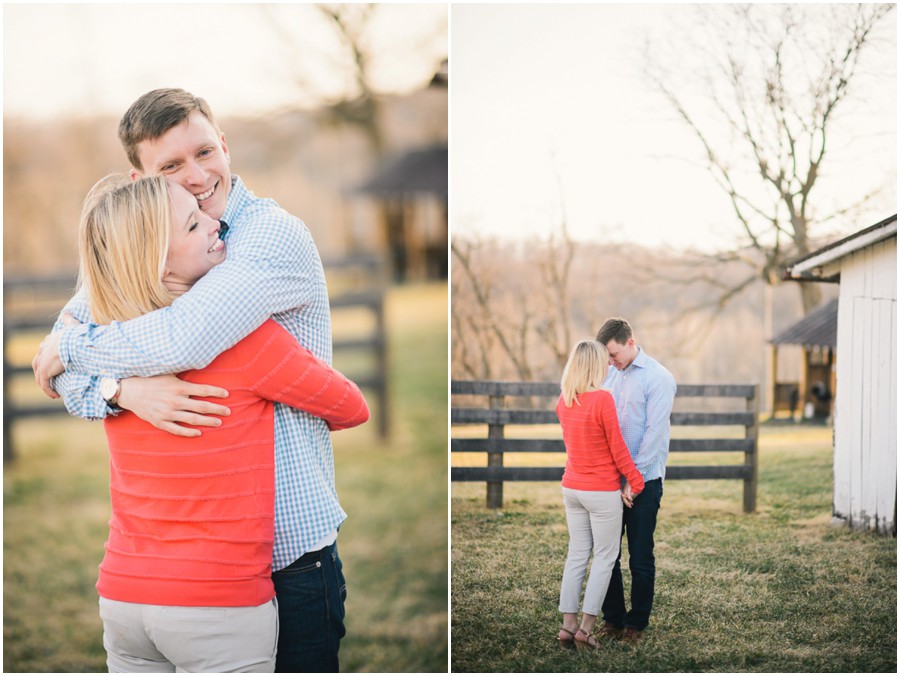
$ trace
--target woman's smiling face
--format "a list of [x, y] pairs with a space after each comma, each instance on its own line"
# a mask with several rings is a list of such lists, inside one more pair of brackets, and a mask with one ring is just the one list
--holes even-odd
[[225, 260], [225, 243], [219, 237], [220, 224], [199, 208], [196, 198], [187, 190], [178, 184], [169, 181], [169, 189], [172, 214], [170, 238], [165, 267], [164, 283], [184, 287], [190, 287], [214, 267]]

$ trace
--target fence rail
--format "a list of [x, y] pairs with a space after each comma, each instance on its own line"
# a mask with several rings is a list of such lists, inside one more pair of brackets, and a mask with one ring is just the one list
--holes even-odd
[[[504, 455], [510, 453], [565, 453], [562, 439], [506, 439], [506, 426], [559, 424], [555, 411], [544, 408], [506, 408], [509, 397], [548, 398], [554, 408], [559, 392], [559, 384], [549, 382], [472, 381], [451, 381], [451, 394], [488, 397], [488, 407], [451, 406], [451, 425], [487, 425], [487, 438], [450, 438], [450, 453], [487, 453], [487, 466], [451, 467], [451, 480], [462, 482], [487, 482], [487, 507], [502, 508], [504, 482], [533, 481], [561, 481], [564, 467], [512, 467], [504, 465]], [[735, 479], [743, 481], [743, 510], [748, 513], [755, 511], [758, 478], [758, 423], [759, 411], [758, 386], [754, 384], [686, 384], [678, 386], [676, 400], [711, 398], [740, 399], [744, 400], [744, 410], [733, 412], [673, 412], [670, 421], [673, 426], [689, 427], [726, 426], [743, 428], [743, 437], [671, 439], [669, 451], [683, 453], [735, 452], [744, 454], [742, 464], [722, 465], [677, 465], [666, 468], [666, 478], [678, 480], [699, 479]]]
[[[60, 274], [43, 276], [13, 276], [4, 278], [3, 363], [3, 409], [4, 461], [13, 459], [12, 428], [18, 419], [68, 414], [61, 402], [46, 400], [38, 405], [18, 401], [12, 391], [15, 380], [34, 379], [30, 363], [18, 363], [10, 353], [9, 347], [13, 338], [32, 333], [37, 338], [50, 331], [58, 312], [75, 291], [75, 274]], [[360, 256], [324, 262], [330, 290], [337, 291], [329, 298], [332, 311], [361, 310], [370, 314], [372, 330], [363, 335], [336, 336], [332, 345], [335, 355], [362, 352], [371, 355], [372, 367], [359, 373], [347, 372], [348, 376], [362, 388], [374, 393], [378, 403], [375, 409], [379, 435], [386, 437], [390, 429], [387, 363], [387, 345], [384, 298], [386, 283], [383, 261], [375, 256]]]

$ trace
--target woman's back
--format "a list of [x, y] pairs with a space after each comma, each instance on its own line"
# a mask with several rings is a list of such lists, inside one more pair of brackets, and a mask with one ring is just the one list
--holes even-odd
[[567, 457], [566, 466], [562, 481], [564, 487], [580, 490], [610, 491], [621, 489], [621, 474], [625, 475], [633, 487], [644, 485], [637, 471], [620, 431], [616, 414], [615, 403], [611, 393], [605, 390], [594, 390], [578, 394], [578, 401], [567, 407], [561, 395], [556, 410], [562, 428]]
[[110, 455], [111, 520], [110, 534], [97, 585], [100, 595], [113, 600], [162, 605], [201, 606], [257, 606], [275, 596], [270, 576], [274, 530], [274, 399], [328, 419], [333, 429], [355, 425], [368, 417], [368, 409], [356, 385], [312, 356], [271, 319], [246, 338], [216, 358], [207, 368], [180, 374], [181, 379], [224, 387], [230, 394], [224, 402], [231, 411], [218, 428], [203, 428], [202, 436], [189, 438], [170, 435], [127, 412], [105, 419]]

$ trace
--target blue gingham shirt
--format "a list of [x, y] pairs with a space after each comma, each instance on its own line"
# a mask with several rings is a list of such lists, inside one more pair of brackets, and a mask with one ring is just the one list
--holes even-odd
[[[63, 397], [70, 414], [94, 420], [116, 412], [108, 406], [98, 390], [101, 376], [149, 376], [202, 368], [272, 317], [319, 358], [331, 364], [332, 352], [330, 310], [324, 273], [316, 246], [305, 224], [279, 207], [275, 201], [255, 197], [235, 175], [223, 219], [228, 224], [226, 260], [213, 269], [170, 306], [129, 321], [102, 326], [92, 323], [84, 293], [77, 294], [64, 309], [85, 324], [64, 329], [60, 342], [60, 357], [67, 371], [53, 381], [55, 388]], [[326, 422], [305, 412], [275, 403], [276, 496], [273, 571], [287, 566], [340, 526], [346, 515], [339, 503], [334, 484], [334, 461], [330, 435]], [[53, 330], [62, 328], [59, 320]]]
[[646, 481], [665, 478], [665, 467], [669, 451], [670, 431], [670, 419], [676, 388], [674, 377], [662, 365], [639, 348], [639, 352], [632, 363], [623, 372], [611, 365], [602, 388], [610, 390], [615, 401], [617, 413], [622, 434], [636, 466]]

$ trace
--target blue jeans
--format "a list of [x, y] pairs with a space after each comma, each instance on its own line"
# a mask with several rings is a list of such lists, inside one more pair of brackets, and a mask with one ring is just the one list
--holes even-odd
[[307, 553], [289, 566], [273, 573], [272, 577], [278, 602], [280, 627], [275, 672], [339, 672], [338, 655], [340, 641], [346, 632], [344, 624], [344, 603], [346, 599], [346, 585], [336, 543], [316, 552]]
[[629, 627], [642, 631], [648, 626], [652, 608], [655, 583], [654, 533], [663, 490], [661, 478], [645, 482], [645, 488], [634, 500], [632, 508], [624, 507], [622, 534], [627, 536], [631, 577], [631, 610], [626, 611], [621, 566], [621, 548], [613, 570], [605, 600], [602, 606], [603, 619], [618, 628]]

